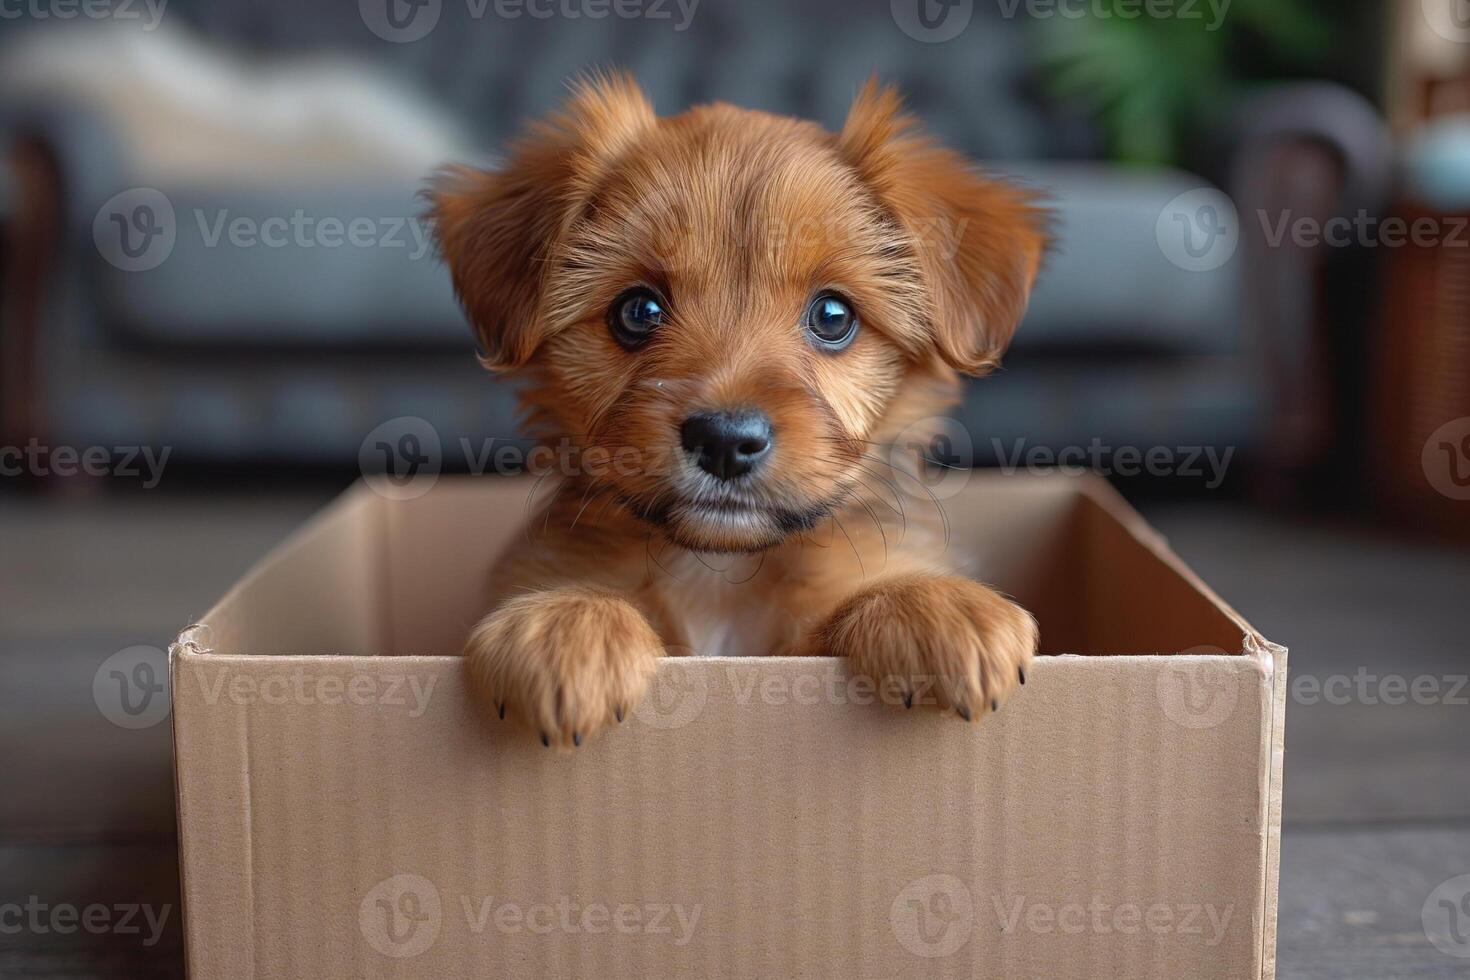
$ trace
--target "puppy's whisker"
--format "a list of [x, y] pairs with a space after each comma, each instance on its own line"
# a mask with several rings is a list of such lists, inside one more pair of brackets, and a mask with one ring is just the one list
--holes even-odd
[[553, 472], [549, 470], [537, 477], [536, 477], [527, 495], [523, 517], [529, 520], [534, 506], [536, 495], [541, 485]]
[[856, 464], [858, 468], [868, 475], [885, 484], [894, 495], [895, 505], [900, 514], [906, 517], [903, 505], [903, 495], [896, 483], [888, 479], [881, 474], [866, 467], [861, 460], [869, 458], [865, 454]]
[[847, 540], [852, 550], [859, 567], [861, 577], [866, 579], [866, 573], [863, 561], [860, 553], [855, 544], [838, 517], [834, 513], [831, 518], [832, 521]]
[[[529, 544], [533, 542], [532, 530], [535, 525], [531, 518], [536, 505], [536, 495], [542, 483], [549, 477], [553, 475], [554, 470], [549, 470], [538, 477], [528, 493], [524, 514], [526, 539]], [[548, 499], [541, 506], [546, 510], [546, 519], [549, 523], [552, 503], [566, 485], [568, 478], [563, 477]], [[545, 523], [542, 529], [544, 535], [546, 528]]]
[[604, 492], [604, 488], [599, 487], [596, 483], [589, 483], [588, 489], [584, 492], [581, 505], [579, 509], [568, 527], [568, 533], [574, 531], [577, 524], [583, 514], [592, 501], [596, 499], [597, 495]]
[[709, 571], [716, 572], [724, 571], [722, 569], [718, 569], [708, 563], [699, 551], [686, 549], [686, 553], [692, 555], [697, 562]]
[[858, 496], [849, 492], [850, 498], [860, 505], [868, 515], [879, 533], [883, 544], [884, 552], [884, 567], [886, 568], [888, 557], [888, 540], [882, 523], [877, 515], [867, 503]]
[[759, 554], [759, 558], [753, 571], [747, 577], [738, 580], [726, 578], [727, 582], [732, 585], [742, 585], [751, 581], [759, 574], [763, 567], [769, 550], [762, 550]]
[[[896, 545], [901, 546], [906, 537], [908, 526], [907, 515], [901, 504], [901, 498], [895, 497], [900, 506], [896, 507], [879, 494], [860, 476], [853, 474], [853, 479], [867, 491], [868, 499], [873, 500], [880, 503], [899, 518], [900, 531]], [[873, 477], [873, 474], [864, 469], [863, 472]], [[875, 515], [875, 523], [877, 519]]]
[[[850, 474], [850, 478], [866, 491], [859, 503], [863, 503], [868, 500], [880, 504], [898, 517], [901, 528], [898, 544], [902, 543], [906, 536], [908, 524], [906, 509], [903, 507], [902, 494], [896, 484], [863, 465], [861, 460], [840, 459], [825, 455], [816, 457], [822, 461], [843, 465], [855, 465], [859, 471], [885, 484], [894, 496], [892, 504], [856, 473]], [[875, 517], [875, 522], [882, 523]]]
[[545, 505], [545, 517], [543, 521], [542, 532], [544, 536], [549, 530], [549, 524], [552, 513], [555, 509], [554, 505], [557, 497], [559, 497], [562, 491], [571, 484], [572, 477], [565, 475]]
[[885, 498], [876, 492], [873, 487], [860, 476], [855, 473], [850, 476], [853, 481], [865, 491], [865, 499], [870, 500], [883, 506], [896, 517], [902, 518], [903, 513]]
[[907, 477], [927, 495], [938, 513], [942, 522], [944, 549], [947, 550], [950, 542], [951, 532], [950, 524], [945, 510], [942, 503], [933, 493], [926, 484], [916, 476], [891, 463], [887, 463], [868, 454], [864, 454], [863, 458], [887, 467], [898, 477]]
[[[655, 554], [650, 546], [652, 541], [657, 535], [650, 531], [645, 541], [645, 552], [646, 558], [659, 568], [665, 575], [678, 581], [684, 581], [680, 576], [676, 575], [667, 568], [663, 564]], [[648, 574], [652, 575], [651, 569]]]

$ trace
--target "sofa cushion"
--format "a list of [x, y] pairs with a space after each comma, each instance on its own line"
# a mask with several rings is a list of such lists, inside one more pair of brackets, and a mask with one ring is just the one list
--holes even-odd
[[[146, 197], [127, 197], [105, 206], [94, 229], [97, 298], [106, 320], [134, 340], [163, 345], [471, 346], [471, 336], [453, 296], [447, 272], [437, 258], [417, 187], [409, 185], [328, 186], [319, 184], [277, 188], [168, 187]], [[119, 251], [123, 232], [129, 234], [129, 251]]]
[[[1084, 350], [1103, 348], [1174, 353], [1217, 353], [1241, 350], [1241, 257], [1234, 255], [1215, 268], [1195, 272], [1170, 260], [1179, 256], [1166, 236], [1175, 232], [1165, 213], [1181, 195], [1214, 189], [1203, 179], [1181, 171], [1161, 169], [1132, 170], [1095, 164], [1000, 165], [993, 169], [1041, 192], [1053, 210], [1053, 245], [1043, 263], [1027, 314], [1014, 342], [1017, 349]], [[1215, 257], [1223, 259], [1230, 246], [1222, 240]]]

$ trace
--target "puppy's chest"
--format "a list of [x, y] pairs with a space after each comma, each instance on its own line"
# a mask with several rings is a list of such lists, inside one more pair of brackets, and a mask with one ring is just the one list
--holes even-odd
[[658, 591], [664, 607], [686, 640], [691, 654], [706, 656], [760, 656], [786, 652], [793, 640], [793, 626], [799, 617], [780, 593], [768, 583], [748, 579], [749, 572], [721, 564], [711, 568], [681, 569], [679, 577], [665, 580]]

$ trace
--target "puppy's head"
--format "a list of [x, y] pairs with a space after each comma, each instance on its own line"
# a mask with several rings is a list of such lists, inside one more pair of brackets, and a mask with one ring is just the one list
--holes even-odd
[[997, 364], [1024, 309], [1044, 245], [1039, 212], [1019, 191], [980, 176], [963, 158], [918, 134], [891, 91], [867, 85], [837, 135], [809, 123], [716, 104], [660, 120], [631, 80], [618, 76], [581, 83], [561, 112], [528, 130], [498, 172], [450, 171], [430, 194], [439, 244], [490, 369], [525, 369], [534, 417], [605, 463], [589, 475], [631, 511], [688, 548], [756, 551], [815, 524], [872, 479], [874, 449], [910, 424], [943, 409], [953, 397], [957, 373], [982, 374]]

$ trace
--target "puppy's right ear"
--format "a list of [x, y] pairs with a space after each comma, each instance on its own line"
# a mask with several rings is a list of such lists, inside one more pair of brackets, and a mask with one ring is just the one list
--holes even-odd
[[919, 131], [916, 121], [903, 112], [896, 92], [871, 81], [859, 92], [837, 141], [839, 150], [862, 178], [909, 244], [928, 295], [927, 330], [933, 350], [952, 368], [971, 375], [982, 375], [997, 366], [1025, 310], [1047, 241], [1045, 210], [1029, 192], [979, 173], [966, 159]]
[[494, 172], [461, 167], [442, 171], [429, 190], [430, 218], [439, 250], [450, 269], [455, 291], [478, 337], [485, 366], [493, 370], [509, 370], [523, 365], [557, 325], [547, 323], [541, 304], [545, 276], [554, 264], [557, 248], [588, 197], [612, 162], [656, 121], [652, 106], [628, 75], [614, 74], [580, 79], [560, 111], [533, 125], [513, 144], [506, 166]]

